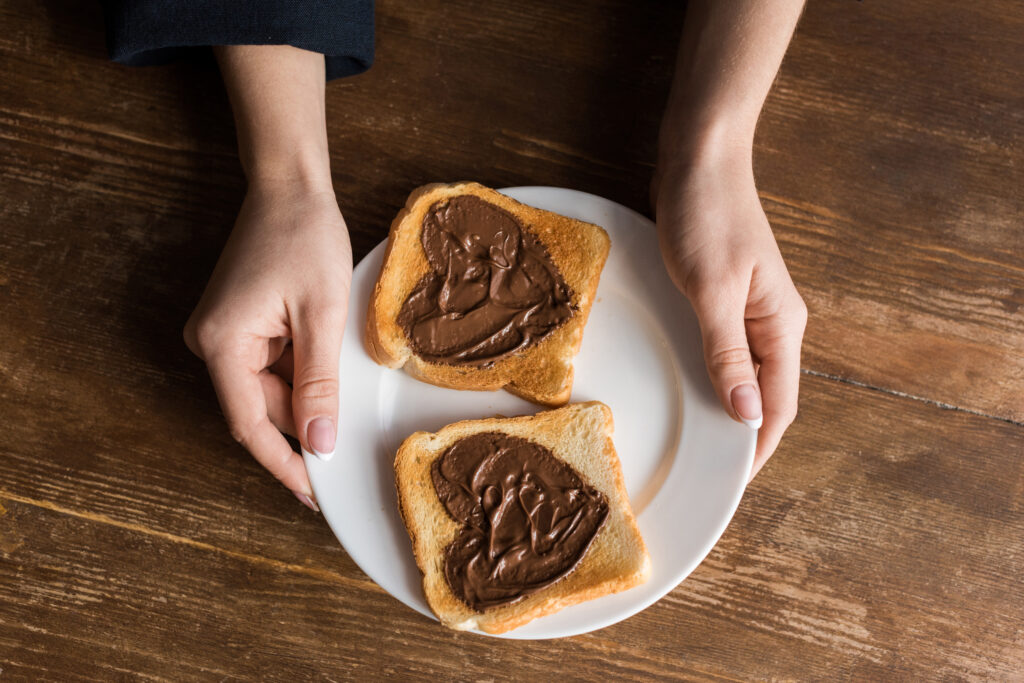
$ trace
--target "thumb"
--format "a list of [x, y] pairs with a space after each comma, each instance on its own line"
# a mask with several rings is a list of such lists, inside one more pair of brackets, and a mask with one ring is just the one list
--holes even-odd
[[334, 456], [337, 432], [339, 377], [339, 356], [344, 328], [344, 310], [304, 316], [293, 324], [294, 368], [292, 397], [292, 405], [295, 424], [302, 447], [325, 461]]
[[717, 298], [711, 305], [695, 306], [701, 328], [706, 365], [714, 388], [724, 409], [733, 417], [753, 429], [759, 429], [763, 421], [761, 394], [750, 351], [743, 316], [745, 305], [743, 300], [724, 300]]

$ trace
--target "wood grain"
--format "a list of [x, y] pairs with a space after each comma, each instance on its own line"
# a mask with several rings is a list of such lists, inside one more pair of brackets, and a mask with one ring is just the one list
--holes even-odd
[[[0, 146], [0, 680], [328, 680], [521, 678], [743, 680], [1015, 680], [1024, 668], [1024, 255], [1022, 151], [1024, 14], [1016, 3], [811, 2], [763, 114], [754, 157], [762, 198], [790, 269], [810, 308], [800, 415], [772, 462], [751, 486], [730, 528], [707, 560], [672, 594], [632, 620], [563, 642], [519, 643], [450, 633], [398, 604], [361, 573], [320, 518], [302, 507], [228, 437], [203, 368], [181, 344], [181, 327], [203, 287], [244, 193], [227, 99], [208, 58], [144, 70], [107, 62], [98, 5], [8, 0], [0, 5]], [[472, 179], [491, 185], [558, 185], [591, 191], [645, 212], [657, 128], [683, 15], [668, 2], [490, 3], [485, 16], [473, 2], [378, 3], [378, 61], [369, 73], [328, 85], [329, 129], [336, 186], [358, 259], [379, 242], [410, 189], [428, 181]]]
[[821, 372], [1024, 423], [1024, 128], [1024, 95], [1020, 37], [1024, 32], [1024, 13], [1013, 3], [811, 3], [762, 116], [756, 159], [760, 190], [783, 251], [811, 312], [803, 365]]
[[[580, 681], [600, 675], [639, 681], [654, 677], [741, 680], [766, 677], [914, 680], [922, 677], [1010, 680], [1024, 660], [1024, 581], [1020, 574], [1024, 515], [1023, 430], [1013, 425], [818, 378], [808, 379], [801, 417], [783, 450], [745, 498], [731, 526], [707, 560], [677, 590], [635, 618], [593, 634], [543, 643], [521, 643], [448, 632], [369, 585], [351, 565], [331, 561], [336, 543], [312, 515], [282, 499], [266, 505], [266, 511], [322, 531], [319, 546], [296, 546], [296, 531], [258, 514], [249, 524], [254, 533], [293, 551], [289, 561], [270, 560], [251, 548], [233, 548], [167, 533], [112, 515], [11, 494], [9, 485], [0, 496], [0, 604], [5, 605], [0, 640], [5, 672], [104, 679], [119, 667], [163, 679], [262, 678], [273, 680], [398, 675], [420, 679], [438, 675], [459, 679], [542, 676], [554, 671]], [[225, 524], [239, 521], [239, 511], [215, 508], [205, 514]]]

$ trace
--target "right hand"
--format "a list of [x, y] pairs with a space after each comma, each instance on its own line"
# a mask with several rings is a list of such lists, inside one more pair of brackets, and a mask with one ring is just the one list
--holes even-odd
[[346, 318], [353, 259], [347, 229], [330, 186], [310, 187], [300, 182], [252, 183], [232, 232], [199, 303], [184, 328], [184, 339], [189, 348], [206, 363], [232, 436], [307, 506], [317, 509], [302, 457], [291, 449], [281, 431], [297, 438], [305, 449], [325, 459], [333, 455], [337, 427], [340, 347]]

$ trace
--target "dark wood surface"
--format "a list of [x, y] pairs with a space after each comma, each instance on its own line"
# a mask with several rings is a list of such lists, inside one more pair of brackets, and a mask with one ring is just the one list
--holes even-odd
[[[91, 3], [0, 1], [0, 293], [0, 680], [373, 680], [388, 675], [417, 679], [1022, 680], [1024, 661], [1024, 14], [1018, 3], [811, 1], [762, 117], [755, 152], [761, 196], [809, 313], [800, 415], [712, 554], [682, 585], [646, 611], [606, 630], [560, 641], [523, 643], [448, 632], [393, 600], [359, 571], [319, 516], [303, 508], [230, 439], [202, 366], [182, 345], [180, 332], [226, 237], [243, 192], [229, 109], [216, 71], [207, 60], [141, 70], [112, 65], [105, 58], [100, 10]], [[359, 258], [377, 243], [410, 189], [429, 181], [475, 179], [493, 186], [536, 184], [582, 188], [645, 212], [655, 137], [683, 12], [671, 2], [492, 2], [401, 2], [379, 0], [377, 63], [369, 73], [327, 86], [335, 187]]]

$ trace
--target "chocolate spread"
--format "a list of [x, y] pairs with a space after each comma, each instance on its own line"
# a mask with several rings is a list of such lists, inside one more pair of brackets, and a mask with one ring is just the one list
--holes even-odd
[[609, 513], [605, 495], [584, 483], [572, 467], [554, 457], [548, 449], [531, 441], [501, 433], [482, 433], [463, 438], [451, 446], [432, 466], [432, 478], [437, 495], [452, 518], [465, 525], [445, 550], [444, 563], [445, 578], [456, 596], [478, 611], [516, 601], [559, 580], [576, 567]]
[[443, 363], [484, 365], [532, 344], [546, 336], [572, 315], [571, 290], [543, 246], [514, 215], [473, 195], [462, 195], [435, 203], [427, 212], [422, 227], [421, 242], [431, 269], [404, 302], [397, 319], [415, 352], [426, 360]]

